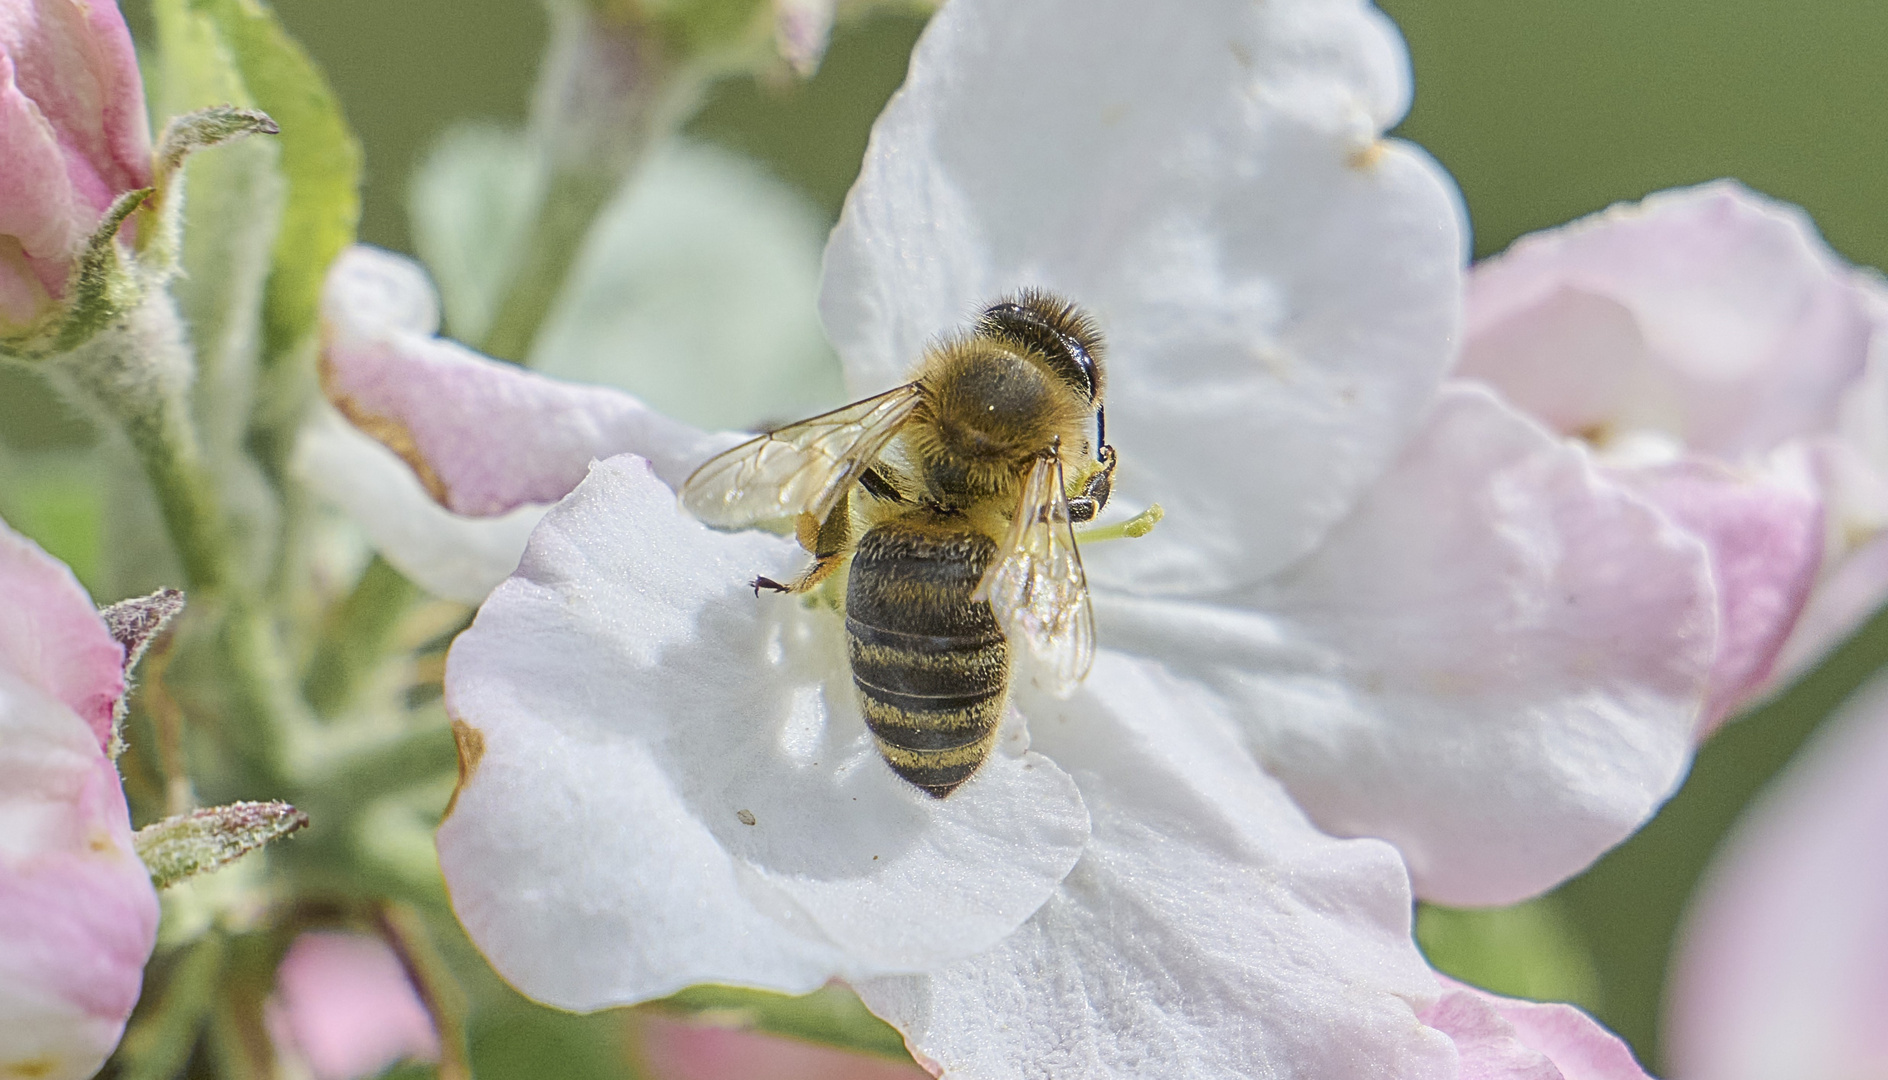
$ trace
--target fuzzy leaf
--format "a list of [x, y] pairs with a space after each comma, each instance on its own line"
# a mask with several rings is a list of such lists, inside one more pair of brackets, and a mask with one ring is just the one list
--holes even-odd
[[313, 329], [322, 279], [330, 262], [353, 238], [359, 214], [360, 147], [344, 119], [332, 88], [303, 48], [291, 38], [267, 6], [257, 0], [192, 0], [192, 7], [213, 19], [255, 104], [281, 124], [281, 168], [290, 188], [281, 225], [277, 234], [265, 308], [265, 364], [279, 359]]
[[307, 815], [284, 802], [241, 802], [198, 810], [166, 819], [137, 831], [134, 837], [136, 849], [157, 887], [164, 888], [197, 875], [221, 868], [252, 851], [308, 825]]

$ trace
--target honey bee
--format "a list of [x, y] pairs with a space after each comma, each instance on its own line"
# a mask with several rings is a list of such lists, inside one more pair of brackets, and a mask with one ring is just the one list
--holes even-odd
[[791, 583], [756, 577], [753, 588], [798, 594], [816, 588], [849, 561], [843, 598], [850, 664], [862, 711], [882, 757], [898, 775], [936, 798], [944, 798], [973, 775], [994, 748], [1007, 698], [1013, 640], [1029, 644], [1060, 693], [1084, 679], [1094, 658], [1094, 619], [1072, 525], [1092, 520], [1109, 500], [1117, 456], [1106, 441], [1102, 344], [1093, 320], [1077, 306], [1047, 293], [1027, 290], [985, 307], [971, 328], [929, 347], [905, 385], [752, 439], [702, 464], [680, 488], [681, 505], [705, 524], [727, 530], [790, 520], [814, 563]]

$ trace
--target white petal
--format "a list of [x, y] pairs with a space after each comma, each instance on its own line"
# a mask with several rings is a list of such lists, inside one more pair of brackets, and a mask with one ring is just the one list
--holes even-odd
[[1317, 553], [1274, 582], [1222, 608], [1097, 597], [1102, 641], [1160, 657], [1211, 682], [1234, 701], [1265, 766], [1282, 779], [1314, 821], [1331, 833], [1387, 838], [1403, 851], [1420, 897], [1455, 905], [1509, 903], [1549, 888], [1631, 833], [1670, 793], [1687, 766], [1715, 640], [1714, 594], [1703, 546], [1637, 498], [1601, 479], [1583, 453], [1525, 420], [1482, 389], [1460, 384], [1443, 395], [1428, 427], [1396, 467]]
[[792, 543], [766, 534], [714, 534], [683, 514], [643, 461], [627, 456], [605, 461], [537, 530], [517, 576], [497, 589], [450, 654], [447, 706], [482, 751], [439, 835], [440, 858], [461, 922], [496, 968], [527, 994], [566, 1008], [591, 1008], [658, 997], [698, 982], [724, 982], [806, 992], [834, 975], [916, 970], [988, 947], [1024, 922], [1073, 865], [1087, 836], [1087, 818], [1072, 780], [1012, 738], [963, 789], [938, 801], [894, 776], [873, 749], [853, 699], [839, 617], [783, 597], [755, 597], [746, 582], [757, 573], [783, 577], [805, 559]]
[[342, 337], [372, 339], [401, 333], [428, 338], [438, 333], [440, 320], [439, 300], [424, 269], [403, 255], [365, 245], [355, 245], [345, 250], [324, 281], [321, 312], [330, 332]]
[[293, 465], [298, 477], [319, 495], [345, 510], [365, 531], [371, 544], [396, 569], [435, 595], [476, 605], [516, 567], [529, 536], [546, 507], [529, 503], [498, 517], [469, 517], [452, 513], [435, 502], [408, 466], [396, 455], [325, 406], [303, 427]]
[[1068, 703], [1029, 704], [1038, 744], [1076, 777], [1093, 817], [1095, 833], [1074, 872], [1038, 914], [997, 948], [931, 975], [867, 981], [858, 988], [869, 1006], [902, 1030], [911, 1046], [950, 1078], [1269, 1077], [1454, 1077], [1454, 1051], [1446, 1037], [1421, 1025], [1414, 1012], [1435, 999], [1437, 986], [1411, 942], [1408, 882], [1394, 851], [1377, 842], [1333, 840], [1311, 828], [1277, 783], [1256, 769], [1211, 693], [1162, 673], [1157, 666], [1105, 651], [1082, 690]]
[[955, 0], [934, 18], [914, 54], [907, 84], [878, 120], [864, 167], [828, 249], [821, 312], [857, 393], [883, 389], [899, 381], [930, 339], [964, 324], [980, 305], [1023, 285], [1047, 287], [1092, 309], [1109, 341], [1108, 429], [1123, 462], [1115, 490], [1126, 506], [1162, 502], [1168, 519], [1131, 553], [1097, 552], [1090, 577], [1137, 588], [1198, 588], [1257, 579], [1303, 554], [1348, 508], [1414, 429], [1455, 347], [1464, 239], [1454, 187], [1422, 151], [1380, 136], [1408, 99], [1406, 60], [1390, 24], [1365, 4], [1324, 0], [1203, 0], [1177, 5], [1146, 0]]

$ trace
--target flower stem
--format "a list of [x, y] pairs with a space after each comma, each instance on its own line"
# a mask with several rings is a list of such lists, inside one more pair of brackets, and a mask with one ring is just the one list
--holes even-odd
[[465, 1024], [468, 1008], [465, 994], [433, 940], [419, 911], [398, 901], [388, 901], [380, 905], [376, 914], [381, 932], [395, 952], [433, 1021], [441, 1051], [436, 1073], [440, 1080], [470, 1080], [473, 1076], [469, 1058]]
[[375, 554], [349, 594], [331, 611], [318, 639], [303, 682], [303, 694], [319, 716], [331, 718], [342, 712], [352, 701], [362, 679], [386, 653], [389, 640], [409, 606], [420, 596], [420, 591], [380, 556]]
[[483, 352], [497, 358], [525, 363], [537, 334], [559, 296], [590, 228], [617, 188], [613, 177], [565, 175], [553, 177], [539, 206], [528, 244], [480, 347]]
[[68, 383], [77, 398], [126, 435], [155, 494], [169, 536], [183, 566], [186, 587], [192, 594], [223, 593], [233, 582], [227, 530], [188, 405], [193, 365], [173, 301], [161, 290], [154, 289], [144, 302], [80, 347], [58, 359], [54, 371]]
[[510, 281], [479, 348], [490, 356], [525, 363], [540, 328], [558, 299], [595, 220], [660, 139], [680, 126], [697, 105], [709, 72], [677, 60], [672, 43], [639, 16], [605, 13], [587, 3], [552, 3], [553, 31], [537, 85], [529, 136], [541, 151], [545, 172], [528, 245], [513, 265]]
[[274, 790], [283, 781], [277, 750], [282, 734], [302, 708], [292, 689], [275, 626], [236, 567], [232, 531], [189, 407], [195, 365], [173, 301], [166, 291], [153, 287], [140, 304], [82, 346], [54, 360], [54, 370], [83, 403], [125, 434], [154, 492], [169, 539], [182, 564], [186, 587], [199, 607], [222, 608], [222, 622], [217, 637], [220, 656], [235, 692], [228, 727], [252, 772], [249, 781]]

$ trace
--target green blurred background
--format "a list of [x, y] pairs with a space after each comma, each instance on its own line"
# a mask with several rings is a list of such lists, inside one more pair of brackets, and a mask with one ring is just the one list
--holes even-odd
[[[1836, 249], [1859, 264], [1888, 264], [1888, 217], [1882, 213], [1887, 126], [1888, 4], [1875, 0], [1597, 0], [1386, 0], [1412, 47], [1417, 88], [1414, 109], [1400, 132], [1435, 153], [1463, 187], [1481, 256], [1497, 252], [1515, 237], [1659, 189], [1728, 175], [1808, 210]], [[1510, 991], [1555, 992], [1578, 998], [1656, 1064], [1658, 996], [1670, 938], [1693, 882], [1732, 819], [1822, 716], [1888, 656], [1888, 622], [1877, 619], [1807, 680], [1724, 733], [1703, 751], [1685, 790], [1647, 830], [1545, 903], [1506, 916], [1426, 916], [1424, 937], [1441, 963]], [[544, 14], [533, 0], [278, 0], [275, 7], [330, 74], [366, 148], [364, 241], [410, 250], [403, 194], [410, 171], [436, 131], [462, 117], [521, 120], [545, 31]], [[872, 117], [902, 77], [907, 52], [923, 24], [917, 15], [880, 14], [841, 30], [819, 75], [805, 85], [723, 84], [691, 127], [695, 134], [756, 156], [834, 216], [857, 167]], [[21, 377], [0, 368], [0, 437], [16, 450], [83, 443], [87, 429]], [[135, 31], [145, 26], [142, 0], [126, 0]]]

